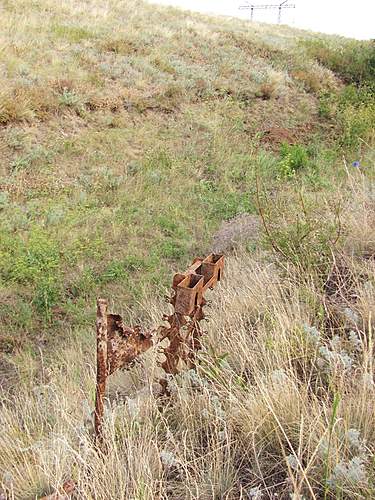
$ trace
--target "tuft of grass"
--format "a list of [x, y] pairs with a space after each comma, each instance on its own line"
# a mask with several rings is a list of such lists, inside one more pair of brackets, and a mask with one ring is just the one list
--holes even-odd
[[294, 176], [299, 170], [304, 168], [308, 165], [309, 157], [307, 149], [302, 145], [297, 144], [293, 145], [290, 145], [286, 143], [282, 143], [280, 150], [281, 159], [279, 167], [281, 175], [285, 178], [290, 178]]
[[13, 92], [7, 90], [0, 93], [0, 122], [2, 125], [6, 125], [10, 123], [32, 120], [35, 116], [34, 111], [31, 105], [31, 100], [28, 95], [28, 93], [19, 89]]

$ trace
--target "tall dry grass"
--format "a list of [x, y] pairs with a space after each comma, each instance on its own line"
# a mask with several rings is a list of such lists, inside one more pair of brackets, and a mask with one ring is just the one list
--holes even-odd
[[[374, 295], [375, 273], [374, 250], [375, 219], [371, 215], [375, 206], [373, 186], [361, 175], [350, 175], [346, 189], [335, 194], [348, 200], [343, 209], [344, 230], [342, 247], [332, 260], [331, 274], [341, 268], [337, 264], [345, 259], [346, 267], [342, 279], [355, 276], [350, 288], [356, 292], [345, 297], [345, 286], [333, 295], [310, 275], [296, 277], [295, 270], [279, 267], [273, 255], [262, 253], [239, 253], [228, 258], [225, 279], [214, 293], [198, 369], [186, 372], [170, 381], [171, 398], [164, 400], [155, 397], [158, 351], [150, 352], [134, 369], [113, 378], [108, 394], [105, 424], [106, 454], [97, 453], [92, 442], [92, 413], [94, 393], [94, 331], [84, 331], [58, 352], [46, 355], [38, 365], [33, 356], [23, 353], [17, 365], [23, 367], [1, 404], [0, 463], [2, 490], [12, 499], [31, 499], [57, 488], [69, 477], [77, 483], [76, 499], [169, 499], [349, 498], [373, 498], [375, 429], [374, 344], [373, 338], [375, 311]], [[158, 324], [166, 306], [152, 298], [144, 306], [148, 324]]]

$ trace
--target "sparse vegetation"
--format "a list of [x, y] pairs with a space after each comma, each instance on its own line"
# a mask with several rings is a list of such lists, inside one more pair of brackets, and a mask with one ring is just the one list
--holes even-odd
[[[59, 5], [54, 1], [6, 0], [0, 8], [0, 280], [1, 290], [0, 313], [0, 490], [10, 499], [36, 499], [71, 478], [77, 483], [77, 499], [185, 499], [334, 498], [372, 498], [374, 494], [375, 400], [374, 383], [375, 251], [374, 156], [374, 44], [231, 19], [202, 16], [132, 0], [88, 1], [74, 0]], [[260, 216], [262, 234], [227, 259], [227, 277], [216, 295], [198, 369], [171, 381], [171, 398], [160, 405], [150, 386], [158, 369], [156, 348], [137, 366], [113, 380], [107, 403], [106, 427], [109, 449], [105, 458], [94, 449], [91, 438], [94, 391], [94, 306], [97, 295], [110, 298], [128, 323], [158, 324], [166, 307], [160, 303], [173, 271], [184, 268], [194, 255], [208, 252], [215, 231], [223, 221], [246, 213]]]

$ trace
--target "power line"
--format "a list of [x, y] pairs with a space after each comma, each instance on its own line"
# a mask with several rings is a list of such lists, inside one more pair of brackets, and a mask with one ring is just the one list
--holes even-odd
[[250, 18], [252, 22], [253, 20], [254, 14], [254, 10], [278, 9], [278, 22], [280, 25], [281, 21], [281, 17], [282, 9], [286, 9], [287, 8], [291, 9], [296, 7], [295, 4], [287, 4], [288, 0], [285, 0], [279, 4], [250, 4], [248, 3], [245, 5], [238, 6], [240, 10], [250, 10]]

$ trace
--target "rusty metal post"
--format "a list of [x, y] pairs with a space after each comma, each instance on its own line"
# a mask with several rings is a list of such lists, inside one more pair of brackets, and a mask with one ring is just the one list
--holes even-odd
[[97, 344], [97, 365], [96, 388], [95, 415], [95, 439], [100, 445], [103, 437], [102, 432], [102, 428], [104, 409], [104, 401], [108, 368], [107, 359], [108, 324], [107, 314], [108, 302], [104, 299], [97, 299], [97, 317], [96, 322]]

